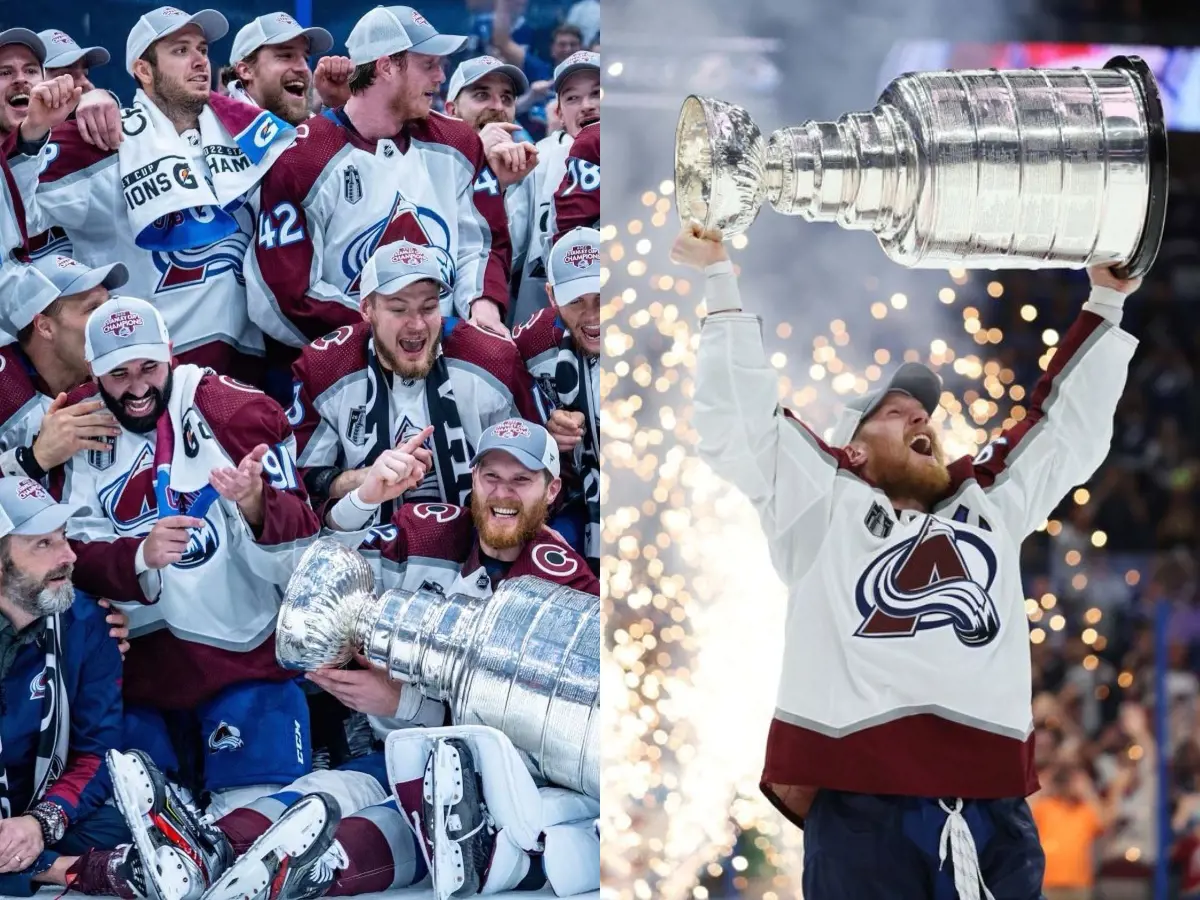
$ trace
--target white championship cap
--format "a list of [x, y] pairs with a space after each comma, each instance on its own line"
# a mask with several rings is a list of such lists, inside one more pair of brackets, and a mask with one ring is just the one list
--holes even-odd
[[43, 312], [52, 302], [60, 297], [81, 294], [101, 285], [110, 290], [126, 285], [128, 278], [128, 271], [125, 265], [119, 262], [93, 269], [67, 256], [55, 254], [32, 261], [32, 266], [40, 272], [54, 285], [55, 290], [51, 295], [39, 289], [30, 294], [23, 294], [21, 288], [31, 289], [38, 286], [36, 282], [25, 281], [18, 288], [11, 317], [12, 324], [18, 332], [32, 323], [35, 316]]
[[405, 241], [397, 241], [383, 246], [374, 252], [361, 272], [360, 285], [360, 296], [364, 298], [375, 292], [391, 294], [417, 281], [430, 280], [437, 282], [445, 292], [453, 288], [447, 281], [437, 257], [431, 249]]
[[410, 49], [414, 45], [399, 14], [404, 7], [387, 7], [379, 6], [369, 11], [357, 21], [346, 41], [347, 52], [353, 64], [360, 65]]
[[557, 65], [553, 74], [553, 89], [555, 93], [560, 93], [562, 81], [579, 71], [590, 70], [600, 73], [600, 54], [590, 51], [577, 51]]
[[449, 81], [447, 99], [454, 102], [463, 89], [491, 74], [500, 74], [508, 77], [513, 83], [515, 95], [519, 97], [528, 92], [530, 86], [527, 78], [519, 67], [504, 63], [493, 56], [479, 56], [465, 61], [457, 66]]
[[333, 48], [334, 39], [328, 30], [318, 27], [303, 27], [290, 15], [284, 12], [274, 12], [257, 17], [240, 29], [234, 38], [230, 61], [230, 65], [235, 65], [263, 46], [283, 44], [303, 35], [309, 41], [308, 56], [318, 56], [326, 53]]
[[92, 312], [88, 319], [85, 331], [85, 358], [91, 364], [94, 375], [103, 375], [134, 359], [149, 359], [168, 363], [171, 358], [169, 335], [161, 315], [150, 303], [134, 297], [119, 297], [111, 299]]
[[27, 477], [1, 477], [0, 482], [0, 537], [16, 534], [37, 536], [51, 534], [64, 525], [75, 511], [74, 506], [64, 503], [58, 503], [40, 483]]
[[547, 270], [548, 280], [554, 291], [555, 301], [560, 307], [579, 300], [583, 295], [600, 292], [600, 234], [595, 228], [578, 227], [563, 235], [553, 246]]
[[511, 418], [498, 423], [485, 430], [481, 436], [476, 453], [471, 462], [471, 468], [475, 467], [485, 454], [494, 451], [505, 452], [531, 471], [547, 470], [555, 478], [560, 477], [560, 462], [557, 444], [542, 425], [519, 418]]
[[174, 7], [163, 6], [141, 16], [128, 36], [126, 52], [126, 66], [128, 74], [133, 75], [133, 65], [153, 43], [189, 25], [195, 24], [200, 27], [206, 40], [211, 44], [225, 36], [228, 31], [228, 21], [219, 11], [208, 9], [191, 15]]
[[111, 56], [105, 48], [98, 46], [82, 48], [70, 36], [61, 30], [52, 29], [39, 32], [38, 36], [46, 48], [47, 56], [43, 64], [45, 68], [61, 68], [71, 66], [82, 59], [86, 68], [93, 68], [109, 63]]

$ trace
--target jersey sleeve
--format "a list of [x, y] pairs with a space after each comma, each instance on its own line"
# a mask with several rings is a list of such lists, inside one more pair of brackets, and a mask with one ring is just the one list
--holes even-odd
[[[122, 745], [122, 662], [116, 641], [110, 637], [102, 610], [97, 607], [85, 615], [84, 628], [75, 630], [68, 638], [83, 637], [85, 645], [78, 691], [70, 703], [70, 747], [64, 771], [48, 790], [45, 799], [58, 804], [70, 823], [83, 818], [104, 804], [111, 794], [111, 782], [105, 769], [106, 754]], [[76, 597], [75, 606], [96, 603], [89, 597]]]
[[[784, 410], [777, 401], [778, 373], [767, 360], [763, 345], [761, 319], [741, 312], [739, 303], [730, 304], [738, 310], [709, 315], [703, 324], [699, 343], [693, 420], [699, 435], [699, 457], [716, 473], [738, 488], [755, 507], [769, 542], [775, 566], [785, 582], [801, 577], [815, 561], [830, 518], [835, 478], [839, 469], [847, 466], [842, 452], [825, 444], [809, 427]], [[737, 291], [731, 268], [727, 274], [709, 275], [709, 290]], [[724, 284], [712, 284], [718, 278], [727, 279]]]
[[[248, 249], [245, 261], [247, 299], [250, 319], [267, 334], [288, 346], [301, 347], [341, 327], [361, 321], [358, 304], [326, 279], [323, 271], [324, 231], [328, 224], [318, 195], [310, 197], [309, 179], [300, 177], [286, 153], [267, 173], [262, 182], [260, 194], [260, 209], [253, 242]], [[299, 153], [304, 145], [296, 145], [289, 153]]]
[[509, 280], [512, 262], [512, 247], [503, 192], [487, 164], [481, 141], [473, 157], [474, 167], [470, 180], [463, 186], [458, 199], [458, 240], [454, 302], [456, 312], [465, 318], [469, 317], [471, 304], [478, 299], [491, 300], [499, 306], [502, 319], [506, 316], [509, 303]]
[[1091, 311], [1082, 311], [1062, 340], [1031, 395], [1026, 417], [987, 445], [972, 462], [973, 476], [997, 508], [1010, 534], [1019, 542], [1045, 521], [1072, 487], [1088, 481], [1109, 453], [1116, 407], [1124, 389], [1129, 366], [1138, 341], [1119, 327]]
[[567, 159], [567, 171], [554, 196], [554, 210], [555, 232], [551, 241], [555, 242], [565, 234], [577, 227], [595, 227], [600, 217], [600, 158], [599, 125], [593, 125], [588, 135], [574, 142]]
[[69, 120], [53, 130], [47, 144], [37, 157], [15, 157], [11, 166], [24, 200], [29, 234], [37, 234], [55, 225], [68, 229], [86, 229], [90, 237], [97, 241], [112, 233], [126, 213], [119, 187], [120, 178], [116, 151], [102, 151], [84, 142], [74, 121]]

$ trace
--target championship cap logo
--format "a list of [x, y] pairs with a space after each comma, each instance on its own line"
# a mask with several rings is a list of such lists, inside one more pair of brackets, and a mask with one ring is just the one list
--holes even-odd
[[597, 63], [598, 59], [598, 54], [590, 51], [577, 51], [565, 60], [562, 65], [571, 65], [583, 63]]
[[41, 499], [48, 497], [47, 491], [37, 482], [31, 479], [23, 479], [18, 488], [18, 498], [22, 500], [28, 499], [32, 497]]
[[78, 262], [68, 257], [59, 255], [55, 257], [55, 263], [58, 268], [65, 269], [79, 266]]
[[579, 269], [586, 269], [600, 259], [598, 249], [589, 244], [576, 244], [569, 248], [564, 257], [564, 262]]
[[427, 259], [427, 255], [422, 251], [415, 247], [400, 247], [394, 253], [391, 258], [391, 262], [397, 262], [412, 266], [416, 266], [424, 263]]
[[428, 26], [429, 22], [418, 12], [414, 10], [412, 14], [412, 20], [414, 24], [421, 26]]
[[494, 428], [494, 433], [496, 437], [505, 439], [529, 437], [532, 433], [524, 422], [518, 419], [510, 419], [498, 424]]
[[295, 19], [286, 13], [279, 13], [276, 17], [276, 21], [281, 24], [289, 26], [299, 26]]
[[126, 310], [119, 310], [111, 313], [102, 328], [103, 334], [111, 334], [121, 338], [128, 337], [132, 335], [136, 329], [144, 324], [144, 320], [136, 313]]
[[162, 8], [159, 12], [164, 16], [169, 16], [173, 17], [178, 16], [185, 16], [184, 12], [176, 8], [167, 6]]
[[67, 34], [61, 31], [54, 31], [50, 40], [55, 43], [66, 44], [72, 44], [72, 39]]

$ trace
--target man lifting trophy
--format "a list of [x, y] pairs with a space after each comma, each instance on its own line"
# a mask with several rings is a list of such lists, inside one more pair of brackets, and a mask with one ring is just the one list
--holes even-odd
[[[1153, 263], [1162, 236], [1167, 191], [1167, 146], [1157, 86], [1141, 59], [1118, 56], [1100, 70], [939, 72], [904, 75], [887, 87], [874, 111], [778, 130], [765, 140], [744, 110], [718, 100], [688, 97], [676, 133], [676, 195], [684, 227], [672, 250], [675, 260], [705, 272], [707, 316], [699, 343], [693, 418], [702, 460], [746, 495], [759, 514], [774, 566], [789, 591], [785, 655], [760, 788], [782, 813], [805, 830], [803, 893], [805, 900], [955, 898], [962, 900], [1038, 900], [1046, 861], [1026, 798], [1039, 788], [1034, 759], [1029, 636], [1020, 568], [1020, 547], [1075, 485], [1086, 483], [1110, 451], [1115, 409], [1138, 341], [1120, 328], [1123, 304]], [[821, 436], [778, 403], [779, 374], [764, 354], [762, 320], [744, 310], [723, 239], [748, 228], [765, 202], [780, 213], [874, 231], [888, 257], [906, 266], [995, 268], [1088, 267], [1093, 290], [1030, 395], [1027, 414], [972, 457], [947, 460], [932, 418], [942, 399], [941, 377], [922, 363], [905, 362], [866, 394], [849, 397], [830, 434]]]

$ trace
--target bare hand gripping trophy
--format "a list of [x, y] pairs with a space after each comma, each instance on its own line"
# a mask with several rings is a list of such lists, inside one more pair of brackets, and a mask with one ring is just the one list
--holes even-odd
[[690, 96], [684, 103], [677, 128], [675, 185], [679, 215], [731, 236], [746, 230], [767, 200], [778, 213], [874, 231], [888, 257], [908, 267], [1033, 268], [1120, 264], [1119, 277], [1136, 278], [1147, 273], [1159, 249], [1165, 217], [1168, 174], [1166, 136], [1157, 83], [1141, 58], [1121, 56], [1097, 70], [952, 71], [904, 75], [889, 84], [872, 112], [844, 114], [837, 122], [810, 122], [773, 132], [766, 141], [745, 110], [719, 100]]
[[276, 626], [277, 658], [283, 667], [310, 671], [326, 665], [343, 665], [360, 647], [371, 666], [418, 687], [427, 695], [448, 702], [456, 725], [487, 725], [502, 732], [529, 757], [531, 771], [552, 783], [599, 798], [599, 661], [600, 629], [598, 597], [530, 577], [505, 580], [489, 599], [394, 589], [376, 597], [373, 572], [364, 558], [332, 539], [320, 539], [307, 550], [289, 581]]

